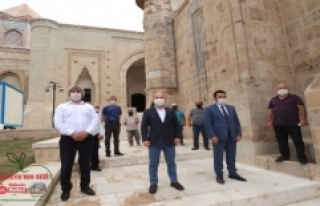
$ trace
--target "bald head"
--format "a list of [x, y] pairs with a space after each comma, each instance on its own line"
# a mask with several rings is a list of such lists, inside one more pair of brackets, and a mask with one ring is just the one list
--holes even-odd
[[155, 92], [153, 95], [154, 100], [154, 104], [158, 107], [163, 107], [165, 103], [165, 95], [164, 93], [159, 91], [160, 92]]
[[195, 106], [199, 108], [202, 108], [203, 104], [204, 103], [200, 100], [196, 101], [195, 102]]
[[277, 86], [277, 90], [282, 89], [289, 89], [287, 84], [283, 82], [281, 84], [280, 82]]
[[288, 86], [287, 84], [282, 82], [283, 83], [279, 83], [277, 86], [277, 94], [281, 97], [286, 97], [288, 95], [289, 91]]

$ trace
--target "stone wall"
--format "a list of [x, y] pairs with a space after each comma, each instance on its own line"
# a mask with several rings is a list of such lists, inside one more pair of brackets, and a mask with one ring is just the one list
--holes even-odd
[[14, 130], [1, 130], [0, 133], [0, 141], [3, 140], [10, 140], [15, 139], [13, 140], [20, 139], [30, 139], [28, 138], [37, 139], [43, 139], [54, 138], [60, 136], [59, 132], [55, 129], [51, 129], [35, 130], [27, 130], [18, 129]]
[[[63, 93], [56, 92], [56, 105], [68, 100], [67, 88], [72, 85], [77, 83], [86, 89], [91, 89], [91, 100], [93, 104], [105, 105], [107, 98], [113, 95], [118, 96], [118, 101], [125, 111], [127, 103], [126, 78], [127, 72], [131, 65], [142, 58], [141, 53], [143, 49], [144, 45], [143, 33], [110, 29], [98, 28], [82, 26], [60, 24], [51, 20], [45, 19], [36, 19], [31, 22], [32, 34], [31, 49], [30, 76], [29, 86], [30, 88], [30, 95], [25, 114], [25, 128], [42, 129], [51, 127], [52, 118], [52, 87], [49, 93], [45, 93], [45, 89], [48, 85], [48, 81], [59, 81], [64, 89]], [[125, 67], [123, 65], [128, 63], [128, 59], [135, 60]], [[144, 76], [144, 69], [137, 72], [142, 72]], [[143, 89], [140, 93], [145, 93]], [[139, 58], [135, 59], [137, 55]]]
[[312, 81], [316, 74], [320, 73], [320, 1], [316, 0], [280, 0], [279, 3], [279, 9], [281, 10], [283, 18], [284, 30], [287, 37], [289, 58], [291, 60], [292, 70], [294, 76], [295, 88], [298, 94], [302, 95], [307, 87]]

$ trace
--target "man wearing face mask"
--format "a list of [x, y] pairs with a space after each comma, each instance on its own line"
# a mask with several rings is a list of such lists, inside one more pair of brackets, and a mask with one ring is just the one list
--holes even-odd
[[204, 120], [204, 113], [205, 111], [203, 107], [203, 102], [201, 101], [197, 101], [195, 102], [196, 108], [194, 109], [192, 109], [188, 117], [188, 126], [192, 127], [194, 138], [193, 137], [194, 142], [194, 146], [193, 146], [192, 150], [198, 150], [199, 148], [199, 136], [200, 132], [202, 133], [203, 141], [203, 145], [206, 150], [210, 150], [209, 145], [209, 141], [205, 131]]
[[234, 106], [228, 105], [226, 103], [226, 92], [222, 90], [218, 90], [214, 92], [213, 96], [216, 103], [210, 106], [205, 109], [205, 130], [212, 143], [214, 147], [214, 170], [216, 174], [216, 181], [220, 184], [224, 184], [223, 171], [223, 155], [226, 150], [226, 159], [227, 167], [229, 174], [229, 178], [244, 182], [247, 180], [240, 176], [237, 172], [235, 163], [236, 161], [236, 148], [237, 142], [241, 141], [241, 135], [242, 135], [240, 122], [236, 111]]
[[179, 145], [181, 133], [180, 132], [179, 123], [174, 110], [170, 108], [165, 107], [165, 96], [163, 92], [155, 92], [154, 95], [154, 106], [150, 107], [151, 108], [145, 110], [143, 116], [141, 126], [141, 130], [142, 138], [144, 146], [149, 147], [149, 160], [150, 158], [149, 167], [150, 184], [149, 193], [152, 194], [156, 194], [158, 187], [158, 169], [161, 151], [163, 151], [168, 169], [168, 174], [170, 178], [171, 182], [170, 186], [178, 190], [184, 190], [184, 187], [178, 182], [175, 159], [175, 145]]
[[105, 124], [105, 141], [106, 153], [106, 157], [111, 157], [110, 142], [111, 136], [113, 133], [114, 143], [114, 153], [116, 156], [120, 156], [124, 155], [120, 152], [119, 147], [119, 136], [121, 129], [120, 119], [122, 112], [121, 107], [117, 105], [116, 104], [117, 99], [114, 95], [109, 98], [109, 105], [103, 108], [101, 115], [101, 121], [106, 123]]
[[288, 144], [288, 136], [290, 136], [294, 143], [296, 148], [297, 155], [299, 160], [302, 165], [307, 165], [307, 158], [305, 154], [305, 147], [302, 136], [300, 127], [307, 125], [307, 119], [304, 104], [300, 97], [296, 95], [289, 93], [288, 86], [284, 83], [280, 83], [277, 87], [277, 91], [278, 95], [270, 100], [268, 107], [267, 116], [267, 123], [270, 128], [273, 127], [278, 143], [281, 156], [274, 161], [281, 162], [286, 161], [290, 159], [290, 152]]
[[182, 110], [178, 109], [178, 105], [175, 103], [174, 102], [171, 106], [172, 108], [175, 112], [178, 119], [178, 120], [180, 127], [181, 138], [180, 141], [181, 145], [184, 145], [183, 138], [183, 127], [185, 126], [186, 120], [185, 115]]
[[61, 138], [59, 142], [61, 165], [61, 169], [60, 180], [62, 192], [61, 197], [61, 201], [67, 201], [70, 196], [70, 192], [73, 186], [71, 182], [71, 175], [77, 150], [81, 157], [79, 161], [81, 173], [81, 180], [80, 184], [81, 192], [90, 195], [95, 195], [95, 192], [89, 187], [90, 181], [90, 166], [94, 140], [92, 135], [99, 121], [99, 119], [92, 105], [84, 103], [81, 99], [84, 95], [84, 91], [79, 85], [73, 85], [68, 90], [70, 97], [70, 101], [59, 105], [56, 110], [54, 117], [54, 124], [61, 134]]
[[105, 133], [102, 125], [100, 119], [100, 107], [99, 105], [95, 105], [94, 108], [97, 115], [99, 119], [99, 121], [97, 125], [96, 129], [94, 133], [94, 145], [92, 159], [91, 165], [91, 169], [97, 171], [101, 171], [101, 169], [99, 166], [99, 154], [100, 140], [102, 140], [104, 136]]
[[134, 115], [133, 110], [134, 109], [130, 109], [132, 108], [128, 109], [128, 115], [125, 119], [125, 120], [124, 124], [126, 125], [127, 135], [128, 141], [130, 146], [133, 146], [133, 138], [134, 136], [137, 145], [140, 146], [141, 146], [140, 139], [140, 135], [138, 129], [139, 120], [138, 116]]

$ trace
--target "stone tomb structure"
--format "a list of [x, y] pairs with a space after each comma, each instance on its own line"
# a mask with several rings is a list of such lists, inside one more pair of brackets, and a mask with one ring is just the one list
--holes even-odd
[[[132, 106], [143, 112], [145, 108], [145, 89], [146, 85], [144, 59], [144, 34], [140, 32], [128, 31], [104, 28], [98, 28], [76, 25], [68, 25], [59, 23], [52, 20], [42, 18], [26, 4], [0, 11], [0, 80], [5, 81], [25, 91], [25, 114], [24, 129], [44, 129], [51, 128], [51, 123], [53, 99], [52, 89], [46, 94], [45, 89], [50, 81], [59, 81], [65, 90], [72, 84], [78, 84], [85, 88], [86, 93], [85, 100], [100, 105], [105, 105], [107, 98], [111, 95], [116, 95], [122, 107]], [[57, 96], [56, 105], [66, 101], [68, 97], [67, 92], [59, 93], [57, 89]]]

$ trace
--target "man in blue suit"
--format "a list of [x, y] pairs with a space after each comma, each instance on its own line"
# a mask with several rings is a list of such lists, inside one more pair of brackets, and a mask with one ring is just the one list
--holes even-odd
[[158, 187], [158, 169], [161, 151], [163, 151], [165, 159], [167, 164], [168, 170], [168, 174], [170, 178], [171, 182], [170, 186], [171, 186], [178, 190], [184, 190], [184, 187], [179, 183], [177, 179], [177, 175], [175, 159], [175, 145], [179, 144], [181, 135], [179, 122], [176, 115], [174, 110], [170, 108], [165, 107], [165, 97], [164, 93], [160, 92], [156, 92], [154, 95], [154, 105], [144, 111], [141, 126], [141, 134], [144, 146], [149, 147], [149, 160], [150, 158], [149, 167], [150, 184], [149, 193], [152, 194], [156, 194]]
[[224, 149], [226, 152], [226, 158], [227, 168], [229, 172], [229, 178], [234, 179], [240, 181], [246, 181], [246, 179], [237, 174], [235, 165], [236, 159], [236, 148], [237, 142], [241, 140], [241, 127], [240, 122], [238, 116], [234, 107], [226, 104], [226, 92], [222, 90], [218, 90], [214, 92], [213, 96], [216, 103], [212, 105], [207, 107], [205, 111], [205, 129], [214, 147], [214, 170], [216, 174], [216, 181], [221, 184], [224, 184], [223, 171], [223, 157]]

